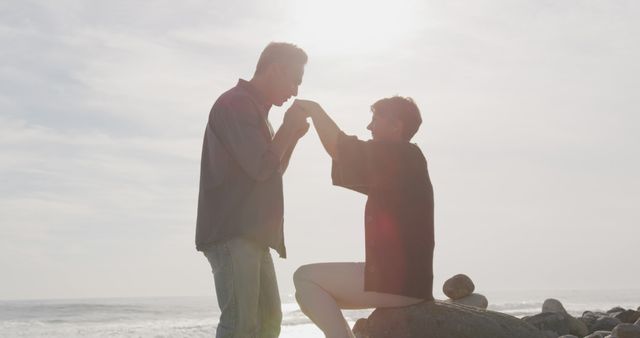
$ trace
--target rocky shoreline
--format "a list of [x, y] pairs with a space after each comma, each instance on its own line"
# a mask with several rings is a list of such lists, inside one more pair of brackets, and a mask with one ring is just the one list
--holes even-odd
[[443, 291], [449, 299], [426, 302], [403, 308], [376, 309], [367, 319], [359, 319], [353, 329], [355, 338], [539, 338], [640, 338], [640, 306], [635, 309], [627, 309], [620, 307], [615, 307], [605, 312], [599, 311], [584, 311], [580, 317], [575, 317], [568, 313], [558, 299], [545, 299], [539, 314], [519, 318], [487, 309], [489, 302], [485, 296], [475, 292], [475, 286], [471, 278], [461, 273], [452, 277], [443, 284]]
[[555, 299], [546, 299], [542, 307], [541, 313], [531, 316], [523, 317], [522, 320], [532, 325], [545, 333], [547, 337], [578, 338], [640, 338], [640, 306], [636, 309], [625, 309], [621, 307], [615, 307], [605, 312], [593, 311], [586, 311], [578, 318], [572, 316], [565, 310], [561, 302]]

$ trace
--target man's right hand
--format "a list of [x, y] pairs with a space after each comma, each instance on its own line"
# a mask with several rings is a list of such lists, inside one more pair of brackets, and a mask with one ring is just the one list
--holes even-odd
[[294, 103], [285, 113], [283, 121], [283, 125], [293, 131], [295, 140], [299, 139], [306, 134], [310, 126], [307, 120], [308, 115], [306, 111], [299, 105]]
[[294, 103], [285, 113], [283, 121], [283, 124], [292, 126], [294, 130], [295, 129], [299, 129], [306, 121], [308, 115], [304, 109], [298, 104]]
[[299, 129], [298, 128], [295, 134], [296, 139], [299, 139], [303, 137], [308, 131], [310, 127], [310, 125], [309, 123], [305, 121], [304, 124], [303, 123]]

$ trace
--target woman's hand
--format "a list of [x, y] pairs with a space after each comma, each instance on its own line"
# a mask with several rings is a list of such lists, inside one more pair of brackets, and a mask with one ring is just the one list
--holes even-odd
[[296, 99], [291, 107], [302, 108], [308, 116], [312, 118], [314, 126], [326, 151], [332, 158], [336, 158], [336, 151], [338, 135], [340, 131], [339, 127], [335, 123], [319, 104], [313, 101], [307, 100]]
[[317, 102], [309, 100], [297, 99], [293, 102], [293, 106], [296, 106], [301, 108], [311, 117], [315, 116], [321, 113], [325, 113], [323, 109]]

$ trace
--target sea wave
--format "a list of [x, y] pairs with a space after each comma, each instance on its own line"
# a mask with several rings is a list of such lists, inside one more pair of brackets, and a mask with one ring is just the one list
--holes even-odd
[[[210, 337], [215, 330], [219, 314], [215, 299], [210, 297], [199, 298], [187, 297], [181, 298], [103, 299], [22, 301], [0, 301], [0, 337], [168, 337]], [[555, 292], [550, 294], [561, 300], [568, 311], [577, 316], [585, 310], [606, 310], [617, 305], [629, 308], [640, 305], [640, 292], [630, 292], [609, 294], [609, 299], [598, 293], [566, 293]], [[519, 317], [530, 315], [540, 312], [544, 296], [537, 294], [527, 296], [488, 294], [490, 302], [489, 309]], [[282, 338], [303, 338], [322, 337], [321, 333], [302, 312], [294, 301], [283, 302]], [[348, 322], [352, 325], [357, 319], [368, 317], [372, 310], [347, 310], [343, 312]], [[530, 299], [525, 301], [512, 301], [519, 298]]]

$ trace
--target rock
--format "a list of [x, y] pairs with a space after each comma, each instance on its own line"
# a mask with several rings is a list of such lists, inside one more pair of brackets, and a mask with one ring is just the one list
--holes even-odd
[[574, 335], [568, 334], [570, 335], [564, 335], [557, 337], [560, 338], [581, 338]]
[[[607, 314], [602, 312], [597, 312], [585, 311], [582, 317], [578, 319], [586, 324], [590, 332], [598, 331], [599, 329], [595, 326], [596, 323], [599, 319], [604, 318], [609, 318], [611, 317]], [[602, 329], [599, 330], [605, 331], [612, 331], [612, 327], [606, 330]]]
[[597, 331], [601, 330], [608, 331], [612, 331], [617, 325], [621, 323], [620, 320], [612, 317], [599, 317], [590, 329], [592, 331]]
[[[554, 332], [558, 335], [569, 334], [581, 337], [589, 334], [589, 328], [584, 322], [576, 318], [565, 312], [544, 312], [537, 315], [523, 318], [526, 321], [541, 330], [549, 330]], [[547, 306], [545, 309], [549, 309]]]
[[354, 334], [356, 338], [369, 338], [369, 337], [366, 333], [366, 319], [362, 318], [359, 318], [355, 323], [352, 329], [352, 331]]
[[625, 309], [621, 307], [617, 306], [613, 308], [612, 308], [606, 312], [608, 314], [617, 313], [625, 311]]
[[624, 323], [617, 325], [613, 330], [611, 334], [611, 335], [616, 337], [617, 338], [640, 338], [640, 327], [639, 327], [635, 325], [626, 323]]
[[582, 337], [590, 333], [591, 332], [586, 324], [581, 321], [578, 319], [568, 314], [567, 313], [568, 318], [567, 318], [569, 326], [569, 332], [577, 336]]
[[569, 329], [569, 325], [565, 314], [559, 313], [548, 312], [544, 312], [533, 316], [523, 318], [523, 322], [524, 321], [528, 323], [542, 331], [549, 330], [547, 331], [552, 331], [559, 335], [564, 335], [570, 333]]
[[591, 329], [599, 317], [594, 313], [590, 311], [585, 311], [582, 316], [578, 319], [582, 322], [588, 327], [590, 332], [595, 331]]
[[459, 299], [467, 296], [472, 294], [475, 289], [475, 286], [471, 279], [466, 275], [462, 274], [458, 274], [446, 280], [443, 286], [443, 291], [446, 296], [452, 299]]
[[561, 302], [555, 299], [546, 299], [543, 304], [542, 307], [542, 312], [562, 313], [565, 314], [567, 313]]
[[370, 338], [438, 338], [445, 337], [468, 338], [488, 337], [495, 338], [548, 338], [544, 334], [529, 324], [510, 315], [449, 302], [433, 301], [400, 308], [378, 308], [366, 319], [366, 329], [364, 333]]
[[566, 321], [569, 327], [569, 333], [577, 336], [582, 337], [589, 334], [589, 329], [587, 325], [582, 321], [572, 316], [568, 313], [564, 307], [561, 302], [555, 299], [546, 299], [542, 306], [542, 313], [556, 313], [564, 315]]
[[640, 318], [640, 313], [639, 311], [631, 310], [625, 310], [625, 311], [617, 313], [617, 314], [612, 317], [619, 319], [622, 323], [628, 323], [632, 324]]
[[464, 305], [477, 307], [483, 309], [487, 309], [488, 305], [488, 301], [485, 296], [477, 293], [473, 293], [465, 297], [457, 299], [449, 299], [444, 301], [446, 302], [460, 304]]
[[609, 331], [598, 331], [593, 333], [590, 334], [590, 335], [583, 337], [586, 338], [603, 338], [608, 336], [612, 333]]

